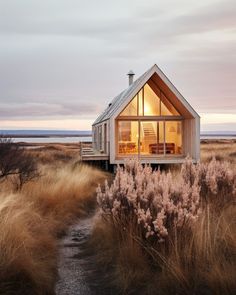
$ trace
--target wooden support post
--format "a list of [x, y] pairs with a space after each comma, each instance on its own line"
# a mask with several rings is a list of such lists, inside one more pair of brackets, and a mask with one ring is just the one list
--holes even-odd
[[117, 165], [115, 164], [113, 164], [113, 173], [116, 174], [117, 169]]
[[105, 170], [108, 171], [109, 169], [109, 164], [107, 159], [105, 162]]

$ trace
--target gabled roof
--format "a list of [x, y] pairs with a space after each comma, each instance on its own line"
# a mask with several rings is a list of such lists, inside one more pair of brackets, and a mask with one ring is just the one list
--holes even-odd
[[97, 118], [93, 124], [94, 125], [95, 125], [103, 121], [105, 121], [109, 119], [118, 112], [121, 112], [125, 105], [129, 103], [129, 102], [139, 91], [152, 76], [155, 72], [162, 80], [182, 103], [194, 117], [199, 116], [197, 113], [180, 93], [165, 75], [156, 64], [153, 66], [142, 75], [136, 80], [126, 89], [123, 91], [111, 101], [108, 106], [101, 115]]

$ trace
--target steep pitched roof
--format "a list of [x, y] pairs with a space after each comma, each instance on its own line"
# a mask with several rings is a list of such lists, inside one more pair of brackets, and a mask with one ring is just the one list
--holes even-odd
[[157, 73], [160, 77], [167, 85], [178, 98], [185, 106], [188, 110], [189, 109], [194, 116], [199, 116], [197, 113], [185, 99], [170, 81], [160, 69], [156, 64], [153, 66], [143, 74], [136, 80], [126, 89], [123, 91], [111, 101], [108, 106], [100, 116], [94, 121], [93, 125], [95, 125], [103, 121], [105, 121], [109, 119], [123, 106], [125, 102], [128, 104], [128, 100], [133, 98], [136, 94], [144, 85], [148, 80], [155, 73]]

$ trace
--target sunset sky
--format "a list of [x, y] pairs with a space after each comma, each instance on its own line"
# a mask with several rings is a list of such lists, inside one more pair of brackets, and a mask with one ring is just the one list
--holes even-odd
[[0, 0], [0, 129], [56, 129], [91, 130], [91, 124], [97, 116], [108, 104], [111, 99], [128, 86], [127, 72], [131, 69], [136, 73], [136, 78], [155, 63], [159, 66], [183, 95], [202, 117], [201, 124], [202, 131], [236, 131], [236, 7], [235, 0], [207, 0], [203, 1], [183, 0], [121, 0], [117, 1], [105, 0], [90, 0], [86, 1], [76, 0], [44, 0], [39, 1], [25, 0]]

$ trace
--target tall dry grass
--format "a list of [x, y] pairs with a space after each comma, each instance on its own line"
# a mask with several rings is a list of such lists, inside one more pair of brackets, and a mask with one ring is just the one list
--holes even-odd
[[53, 294], [54, 283], [56, 278], [57, 252], [56, 241], [53, 234], [50, 229], [50, 222], [42, 217], [36, 208], [33, 201], [27, 203], [22, 195], [14, 194], [10, 194], [6, 195], [2, 194], [0, 198], [1, 201], [0, 210], [0, 294]]
[[98, 183], [104, 179], [104, 173], [96, 169], [87, 166], [76, 164], [71, 164], [56, 167], [54, 162], [54, 166], [41, 166], [41, 176], [37, 181], [33, 181], [26, 184], [19, 193], [13, 193], [9, 184], [3, 183], [1, 187], [0, 202], [0, 294], [33, 294], [37, 295], [54, 294], [54, 287], [57, 277], [58, 242], [58, 237], [65, 232], [69, 225], [77, 219], [87, 213], [95, 207], [95, 189]]
[[211, 156], [215, 156], [217, 160], [223, 161], [227, 161], [235, 165], [236, 161], [236, 140], [234, 139], [229, 139], [227, 140], [202, 140], [201, 145], [201, 161], [206, 162], [207, 162], [213, 157]]
[[48, 165], [48, 164], [52, 165], [57, 166], [59, 162], [63, 163], [67, 163], [71, 160], [73, 162], [76, 158], [79, 159], [80, 153], [80, 143], [69, 144], [64, 143], [66, 144], [36, 144], [28, 146], [27, 147], [26, 145], [28, 154], [30, 155], [37, 160], [39, 164]]
[[[135, 173], [130, 169], [119, 171], [112, 185], [106, 185], [105, 191], [98, 189], [98, 196], [101, 209], [94, 230], [92, 243], [96, 246], [99, 252], [98, 262], [109, 271], [112, 284], [120, 289], [121, 294], [235, 294], [236, 288], [236, 196], [236, 170], [232, 165], [212, 159], [211, 163], [195, 166], [189, 160], [183, 165], [179, 175], [174, 176], [178, 179], [173, 179], [164, 171], [162, 178], [158, 172], [151, 173], [149, 169], [138, 167]], [[192, 199], [191, 188], [194, 188], [194, 193], [199, 195], [199, 200], [189, 206], [187, 201]], [[175, 220], [179, 220], [178, 216], [185, 219], [180, 228]], [[198, 208], [193, 219], [191, 218], [192, 210]], [[182, 194], [177, 187], [182, 184]], [[158, 212], [164, 212], [164, 216], [158, 216]], [[182, 208], [185, 208], [183, 217]], [[140, 209], [142, 219], [140, 220]]]

